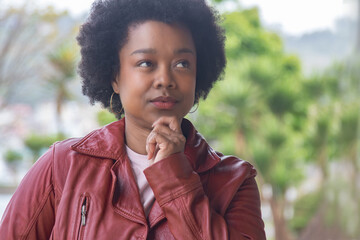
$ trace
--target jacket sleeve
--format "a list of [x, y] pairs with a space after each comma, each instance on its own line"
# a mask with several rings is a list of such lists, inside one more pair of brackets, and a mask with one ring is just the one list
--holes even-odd
[[144, 170], [145, 175], [154, 193], [156, 199], [164, 212], [167, 219], [170, 230], [176, 239], [182, 240], [189, 239], [246, 239], [261, 240], [266, 239], [264, 231], [264, 225], [261, 217], [259, 192], [254, 178], [255, 174], [251, 175], [244, 180], [238, 190], [234, 194], [229, 203], [224, 203], [226, 209], [223, 214], [216, 212], [211, 206], [203, 188], [199, 175], [193, 171], [189, 162], [183, 153], [176, 153], [156, 163]]
[[52, 166], [53, 146], [49, 151], [42, 156], [33, 166], [26, 175], [18, 187], [11, 199], [4, 213], [0, 223], [0, 238], [9, 240], [30, 239], [49, 239], [54, 223], [54, 189], [52, 183]]

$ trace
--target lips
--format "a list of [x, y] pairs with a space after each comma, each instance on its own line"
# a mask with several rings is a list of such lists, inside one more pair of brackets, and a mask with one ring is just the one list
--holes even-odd
[[174, 98], [169, 96], [160, 96], [155, 98], [150, 101], [156, 108], [161, 109], [169, 110], [173, 108], [178, 101]]

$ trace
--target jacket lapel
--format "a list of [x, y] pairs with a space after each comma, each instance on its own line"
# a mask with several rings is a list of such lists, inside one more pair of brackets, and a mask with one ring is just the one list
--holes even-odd
[[115, 163], [111, 169], [113, 184], [112, 202], [115, 212], [128, 219], [145, 225], [147, 224], [143, 207], [140, 198], [140, 196], [129, 160], [126, 154], [117, 161]]
[[191, 122], [183, 118], [182, 127], [183, 132], [186, 137], [186, 143], [184, 152], [188, 159], [194, 171], [198, 173], [202, 173], [207, 171], [212, 168], [221, 161], [221, 156], [210, 147], [204, 138], [194, 127]]
[[[144, 224], [146, 224], [145, 214], [141, 203], [137, 186], [134, 178], [132, 169], [126, 153], [124, 137], [125, 129], [125, 118], [112, 123], [92, 132], [71, 147], [77, 152], [101, 159], [113, 159], [114, 163], [111, 169], [112, 179], [112, 196], [114, 210], [119, 214], [128, 219]], [[187, 139], [184, 152], [188, 159], [194, 171], [198, 173], [206, 172], [220, 162], [221, 156], [210, 147], [202, 136], [196, 130], [189, 120], [183, 118], [182, 125], [182, 130]], [[165, 218], [165, 217], [158, 203], [155, 201], [148, 218], [150, 227], [152, 227]]]
[[[115, 161], [119, 159], [126, 154], [124, 139], [125, 122], [124, 117], [120, 120], [112, 123], [92, 132], [83, 138], [78, 142], [72, 146], [72, 149], [80, 153], [92, 156], [94, 157], [112, 159]], [[194, 170], [199, 173], [207, 171], [216, 165], [221, 160], [221, 155], [213, 150], [207, 143], [201, 134], [197, 132], [193, 125], [187, 119], [183, 119], [182, 124], [182, 130], [187, 139], [184, 151]]]
[[112, 181], [112, 187], [111, 194], [112, 204], [115, 212], [127, 219], [146, 225], [146, 220], [142, 204], [141, 204], [138, 190], [130, 163], [126, 153], [124, 139], [124, 133], [125, 123], [123, 118], [102, 128], [94, 131], [72, 146], [72, 149], [80, 153], [103, 159], [113, 159], [114, 163], [111, 169]]
[[165, 216], [162, 210], [157, 201], [155, 201], [149, 213], [148, 219], [149, 227], [152, 228], [158, 223], [165, 218]]

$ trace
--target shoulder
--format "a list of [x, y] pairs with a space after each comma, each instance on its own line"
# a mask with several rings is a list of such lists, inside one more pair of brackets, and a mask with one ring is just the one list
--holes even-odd
[[255, 176], [258, 174], [253, 165], [248, 162], [238, 158], [234, 156], [225, 156], [218, 152], [217, 153], [221, 160], [212, 168], [209, 176], [210, 183], [214, 184], [220, 188], [227, 188], [227, 190], [236, 192], [244, 185], [245, 185], [249, 182], [255, 182]]
[[216, 152], [221, 159], [209, 172], [207, 181], [206, 190], [212, 205], [217, 209], [219, 213], [225, 214], [228, 208], [237, 196], [243, 199], [250, 198], [254, 200], [258, 198], [247, 190], [252, 189], [257, 193], [257, 186], [255, 181], [256, 171], [254, 167], [248, 162], [238, 158], [234, 156], [225, 156], [218, 152]]
[[44, 168], [48, 168], [52, 171], [53, 171], [54, 163], [56, 166], [55, 162], [59, 155], [60, 156], [64, 156], [66, 153], [71, 151], [71, 145], [80, 140], [78, 139], [72, 138], [66, 140], [60, 141], [53, 143], [45, 153], [40, 156], [38, 160], [34, 163], [33, 167], [30, 170], [30, 172], [34, 170], [35, 169], [42, 169], [41, 171], [45, 170], [44, 169]]
[[72, 150], [72, 146], [79, 142], [82, 138], [71, 138], [61, 141], [55, 142], [51, 147], [52, 150], [54, 155], [62, 153], [66, 153], [71, 151]]
[[220, 157], [221, 161], [214, 167], [214, 171], [219, 174], [227, 174], [235, 178], [244, 178], [255, 177], [257, 174], [256, 170], [252, 164], [235, 156], [229, 155], [223, 155], [222, 153], [216, 152], [219, 157]]
[[[120, 120], [109, 124], [94, 130], [89, 133], [83, 137], [77, 138], [71, 138], [63, 141], [57, 142], [53, 144], [54, 152], [55, 156], [65, 154], [82, 154], [91, 156], [96, 157], [104, 157], [117, 159], [119, 152], [118, 145], [122, 145], [120, 144], [123, 143], [124, 121]], [[116, 147], [113, 143], [119, 143]]]

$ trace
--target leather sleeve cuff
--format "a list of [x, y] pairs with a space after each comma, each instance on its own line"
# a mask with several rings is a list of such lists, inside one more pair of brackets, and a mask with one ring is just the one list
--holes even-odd
[[194, 172], [189, 162], [184, 153], [175, 153], [164, 159], [152, 165], [144, 170], [144, 173], [149, 183], [160, 206], [181, 196], [202, 186], [198, 174]]

